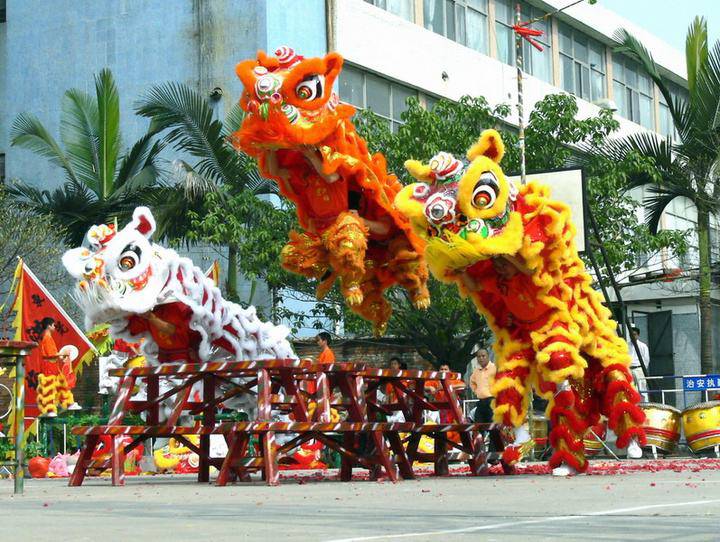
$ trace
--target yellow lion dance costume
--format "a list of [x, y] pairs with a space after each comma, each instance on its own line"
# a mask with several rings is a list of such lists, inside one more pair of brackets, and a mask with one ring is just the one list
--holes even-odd
[[[431, 271], [439, 280], [456, 283], [462, 295], [470, 297], [496, 336], [495, 351], [498, 370], [493, 388], [495, 421], [519, 428], [527, 418], [530, 386], [549, 401], [548, 414], [553, 426], [549, 439], [555, 450], [550, 462], [555, 474], [562, 475], [585, 471], [588, 465], [583, 453], [583, 434], [603, 414], [618, 437], [617, 447], [628, 447], [629, 457], [639, 457], [645, 436], [641, 425], [645, 416], [637, 404], [641, 398], [632, 385], [627, 344], [616, 334], [610, 311], [602, 305], [600, 296], [591, 287], [591, 281], [573, 243], [575, 231], [567, 204], [550, 199], [548, 187], [532, 182], [518, 190], [506, 179], [499, 164], [505, 152], [501, 136], [494, 130], [486, 130], [468, 152], [469, 166], [447, 153], [438, 154], [426, 165], [412, 159], [406, 162], [407, 171], [420, 182], [406, 186], [394, 200], [398, 209], [408, 217], [416, 233], [426, 241], [425, 255]], [[503, 459], [510, 465], [519, 460], [519, 446], [506, 449]], [[517, 444], [523, 439], [522, 431], [516, 428]]]

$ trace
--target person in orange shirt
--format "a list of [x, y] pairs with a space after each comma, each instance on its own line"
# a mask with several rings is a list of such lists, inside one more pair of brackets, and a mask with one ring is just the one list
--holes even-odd
[[52, 336], [52, 332], [55, 328], [55, 320], [49, 316], [41, 320], [42, 334], [40, 343], [41, 363], [41, 371], [38, 377], [37, 401], [40, 414], [47, 417], [57, 417], [57, 403], [64, 409], [77, 410], [81, 408], [75, 401], [67, 381], [61, 369], [61, 364], [69, 361], [66, 356], [61, 355]]
[[478, 401], [475, 411], [474, 420], [477, 423], [491, 423], [493, 418], [492, 403], [493, 397], [491, 392], [491, 388], [496, 374], [496, 366], [490, 361], [487, 349], [479, 349], [476, 353], [477, 367], [473, 372], [470, 379], [470, 386]]
[[330, 364], [336, 362], [334, 353], [330, 347], [331, 341], [331, 337], [329, 333], [325, 332], [320, 332], [316, 337], [316, 341], [321, 350], [316, 362], [323, 364]]

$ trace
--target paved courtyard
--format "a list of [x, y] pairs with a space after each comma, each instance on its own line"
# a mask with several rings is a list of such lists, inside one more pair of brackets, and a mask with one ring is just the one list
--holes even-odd
[[168, 540], [178, 541], [269, 540], [335, 541], [340, 540], [589, 540], [718, 540], [720, 531], [720, 470], [675, 472], [671, 471], [581, 476], [565, 479], [526, 474], [513, 476], [430, 478], [396, 483], [363, 481], [347, 483], [284, 473], [283, 486], [271, 488], [259, 482], [222, 487], [195, 484], [190, 476], [129, 478], [126, 487], [112, 487], [108, 479], [89, 479], [82, 488], [67, 488], [67, 480], [27, 480], [25, 496], [12, 497], [12, 480], [0, 480], [0, 540], [17, 542], [43, 540], [63, 541]]

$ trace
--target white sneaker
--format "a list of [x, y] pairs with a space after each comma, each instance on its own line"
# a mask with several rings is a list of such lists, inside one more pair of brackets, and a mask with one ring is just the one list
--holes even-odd
[[642, 449], [639, 445], [636, 438], [632, 438], [630, 442], [627, 447], [627, 459], [641, 459], [643, 454]]
[[70, 411], [75, 411], [82, 410], [82, 407], [76, 402], [75, 402], [66, 408]]
[[572, 476], [577, 474], [577, 471], [572, 467], [564, 463], [559, 466], [553, 469], [552, 474], [554, 476]]
[[51, 418], [57, 417], [57, 412], [53, 412], [55, 411], [51, 412], [50, 412], [43, 414], [44, 417]]

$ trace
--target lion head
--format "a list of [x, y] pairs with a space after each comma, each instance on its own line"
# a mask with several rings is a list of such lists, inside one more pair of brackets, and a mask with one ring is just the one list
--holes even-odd
[[504, 154], [504, 145], [498, 132], [491, 129], [483, 132], [479, 139], [467, 152], [467, 163], [446, 152], [438, 153], [427, 165], [413, 159], [406, 161], [405, 167], [418, 182], [404, 187], [395, 199], [395, 206], [409, 219], [415, 233], [427, 242], [426, 259], [433, 274], [440, 279], [445, 279], [479, 261], [503, 255], [513, 255], [521, 248], [523, 233], [521, 215], [513, 209], [518, 192], [513, 184], [507, 180], [499, 164]]
[[246, 152], [256, 149], [276, 149], [318, 144], [334, 131], [340, 118], [350, 118], [354, 112], [353, 106], [341, 104], [333, 89], [333, 85], [342, 67], [343, 59], [338, 53], [330, 53], [322, 58], [312, 58], [306, 59], [287, 46], [282, 46], [271, 57], [262, 51], [258, 51], [256, 60], [246, 60], [236, 65], [236, 73], [245, 88], [239, 104], [247, 114], [240, 129], [234, 136], [242, 142]]
[[150, 239], [155, 229], [155, 220], [147, 207], [139, 207], [134, 210], [132, 221], [118, 232], [115, 226], [106, 224], [93, 226], [88, 232], [82, 247], [69, 250], [63, 255], [62, 262], [67, 271], [77, 280], [76, 296], [90, 323], [110, 321], [126, 313], [140, 314], [150, 310], [155, 306], [168, 279], [169, 267], [162, 257], [162, 248], [151, 243]]

